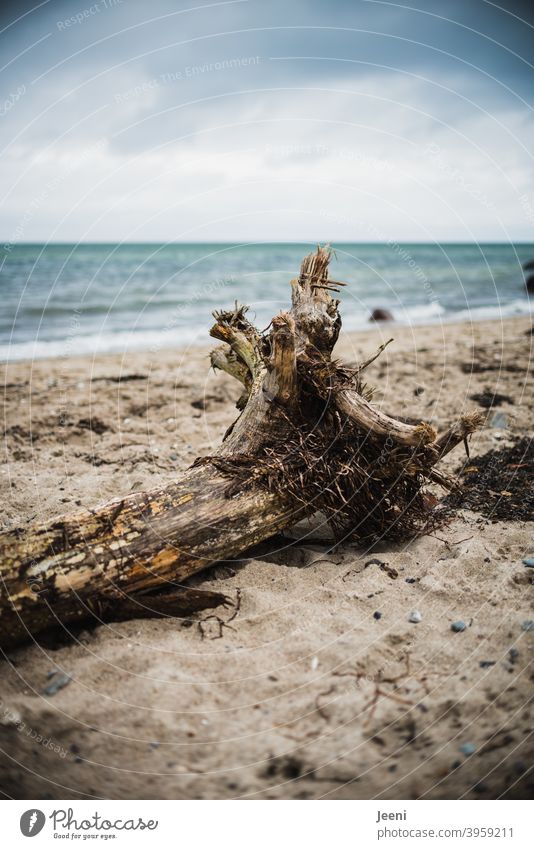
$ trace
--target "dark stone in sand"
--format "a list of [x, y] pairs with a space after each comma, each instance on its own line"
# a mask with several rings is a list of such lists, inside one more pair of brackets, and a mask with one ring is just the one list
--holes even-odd
[[53, 676], [49, 684], [43, 689], [43, 694], [51, 696], [55, 695], [57, 692], [69, 684], [71, 680], [70, 676], [62, 673], [57, 673], [53, 675]]
[[369, 320], [377, 322], [381, 321], [390, 321], [394, 320], [391, 312], [386, 309], [377, 308], [372, 311]]
[[381, 619], [382, 615], [383, 614], [379, 611], [375, 611], [373, 614], [374, 619], [377, 620]]
[[527, 567], [534, 568], [534, 557], [528, 557], [523, 559], [523, 564]]
[[466, 630], [466, 626], [467, 627], [465, 622], [461, 620], [460, 620], [453, 622], [451, 625], [451, 630], [458, 633], [463, 631]]
[[525, 287], [528, 294], [534, 294], [534, 275], [530, 275], [526, 278], [525, 283]]
[[490, 668], [495, 665], [496, 661], [495, 661], [483, 660], [485, 661], [480, 661], [479, 664], [480, 668], [487, 669], [485, 668]]

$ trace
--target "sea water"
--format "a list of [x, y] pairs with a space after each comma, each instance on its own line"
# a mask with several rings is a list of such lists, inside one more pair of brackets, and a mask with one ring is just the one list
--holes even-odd
[[[0, 319], [0, 356], [1, 360], [65, 356], [207, 344], [212, 310], [232, 307], [235, 301], [250, 306], [250, 317], [261, 330], [267, 326], [272, 316], [289, 305], [289, 280], [297, 275], [302, 257], [316, 246], [312, 244], [192, 244], [22, 244], [5, 246], [0, 258], [0, 289], [2, 300]], [[397, 323], [411, 324], [497, 318], [529, 313], [530, 307], [522, 264], [534, 258], [534, 244], [335, 244], [330, 277], [348, 284], [341, 292], [343, 329], [352, 330], [369, 326], [369, 315], [373, 308], [389, 309]]]

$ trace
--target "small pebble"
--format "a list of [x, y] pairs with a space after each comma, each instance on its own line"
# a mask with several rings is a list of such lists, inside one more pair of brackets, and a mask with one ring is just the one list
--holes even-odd
[[484, 660], [479, 662], [479, 666], [484, 669], [489, 668], [495, 665], [496, 661]]
[[314, 671], [318, 668], [319, 662], [318, 657], [316, 656], [314, 656], [311, 661], [310, 667], [311, 665], [311, 670]]
[[406, 577], [405, 582], [409, 584], [413, 584], [415, 583], [417, 579], [415, 578], [407, 578]]
[[522, 560], [523, 564], [527, 567], [534, 568], [534, 557], [528, 557]]
[[373, 614], [374, 619], [377, 620], [378, 620], [382, 618], [382, 613], [379, 611], [375, 611]]
[[467, 627], [465, 622], [461, 620], [460, 620], [453, 622], [450, 627], [453, 632], [462, 632], [467, 629], [465, 628]]
[[511, 664], [515, 664], [515, 663], [519, 656], [519, 652], [517, 648], [513, 647], [508, 652]]
[[471, 743], [464, 743], [459, 746], [460, 750], [464, 755], [469, 756], [473, 754], [476, 750], [476, 746]]
[[492, 428], [503, 429], [507, 428], [508, 424], [506, 414], [502, 412], [495, 412], [491, 420], [490, 425]]
[[413, 610], [410, 614], [408, 618], [408, 621], [412, 623], [418, 623], [422, 621], [422, 614], [417, 610]]
[[522, 623], [521, 627], [523, 631], [527, 632], [534, 631], [534, 620], [524, 620]]
[[43, 693], [46, 695], [53, 696], [60, 690], [69, 684], [71, 680], [70, 676], [62, 673], [58, 673], [53, 675], [51, 679], [49, 684], [44, 688]]

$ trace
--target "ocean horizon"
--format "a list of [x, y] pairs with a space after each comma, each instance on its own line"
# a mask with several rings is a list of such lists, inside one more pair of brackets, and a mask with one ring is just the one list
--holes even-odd
[[[0, 357], [3, 361], [168, 348], [208, 344], [212, 310], [232, 307], [235, 301], [249, 305], [251, 317], [259, 328], [266, 327], [272, 316], [289, 305], [289, 280], [296, 276], [302, 257], [317, 245], [311, 242], [67, 243], [4, 243], [0, 271], [0, 283], [3, 306], [0, 322]], [[440, 243], [387, 242], [334, 243], [330, 277], [348, 283], [341, 293], [343, 330], [368, 328], [372, 309], [389, 309], [398, 325], [480, 320], [529, 314], [532, 308], [525, 287], [524, 263], [534, 258], [534, 243], [484, 243], [446, 242]]]

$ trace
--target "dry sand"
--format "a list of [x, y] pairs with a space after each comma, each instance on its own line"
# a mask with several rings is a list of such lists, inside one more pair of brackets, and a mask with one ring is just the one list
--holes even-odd
[[[219, 611], [220, 621], [209, 610], [190, 620], [137, 620], [84, 630], [71, 643], [57, 639], [11, 651], [3, 663], [0, 702], [0, 786], [6, 796], [17, 798], [452, 798], [523, 797], [532, 789], [532, 681], [529, 664], [534, 633], [522, 630], [522, 621], [532, 618], [532, 571], [521, 560], [532, 548], [531, 523], [492, 521], [465, 510], [439, 534], [397, 547], [383, 541], [370, 553], [347, 545], [334, 552], [310, 540], [292, 546], [279, 540], [205, 573], [207, 585], [241, 601], [238, 610]], [[234, 416], [239, 389], [228, 376], [209, 371], [206, 352], [197, 349], [18, 363], [5, 367], [6, 463], [2, 470], [4, 528], [46, 518], [123, 493], [164, 483], [218, 443]], [[369, 370], [369, 381], [380, 387], [375, 399], [390, 413], [427, 419], [442, 429], [461, 412], [477, 406], [468, 396], [488, 388], [514, 399], [498, 408], [506, 420], [475, 435], [470, 446], [474, 457], [530, 432], [532, 393], [526, 384], [531, 345], [530, 321], [518, 318], [500, 322], [409, 328], [384, 325], [343, 337], [337, 352], [351, 363], [364, 357], [391, 334], [396, 340]], [[54, 669], [73, 679], [53, 696], [42, 695]], [[473, 343], [482, 372], [469, 374]], [[446, 462], [451, 471], [464, 459], [459, 448]], [[461, 619], [469, 625], [463, 633], [452, 633], [451, 622]], [[418, 625], [407, 620], [414, 608], [423, 614]]]

